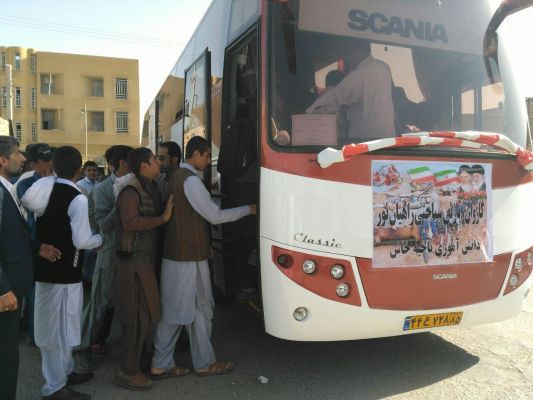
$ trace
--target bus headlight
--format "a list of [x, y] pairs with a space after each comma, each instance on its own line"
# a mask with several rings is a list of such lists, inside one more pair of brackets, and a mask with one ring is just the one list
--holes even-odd
[[514, 288], [515, 287], [518, 285], [519, 279], [517, 275], [513, 274], [510, 279], [509, 281], [509, 285]]
[[335, 279], [341, 279], [344, 275], [344, 267], [341, 265], [337, 264], [333, 266], [332, 267], [330, 271], [331, 276]]
[[531, 266], [532, 264], [533, 266], [533, 253], [529, 252], [528, 251], [527, 258], [527, 264]]
[[302, 267], [303, 271], [307, 274], [313, 274], [316, 270], [316, 263], [312, 260], [305, 260], [302, 265]]
[[302, 322], [301, 321], [305, 320], [308, 314], [308, 312], [307, 308], [303, 307], [299, 307], [295, 309], [293, 313], [293, 317], [295, 318], [295, 320]]
[[342, 283], [338, 285], [336, 289], [336, 292], [339, 297], [346, 297], [349, 295], [350, 289], [349, 285], [345, 283]]
[[515, 259], [514, 266], [516, 270], [517, 271], [521, 271], [523, 267], [523, 262], [521, 257], [518, 257]]

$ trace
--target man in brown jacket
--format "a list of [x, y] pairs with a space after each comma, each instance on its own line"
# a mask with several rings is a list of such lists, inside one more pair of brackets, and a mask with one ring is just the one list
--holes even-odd
[[159, 194], [153, 180], [159, 175], [160, 163], [148, 148], [139, 148], [130, 152], [127, 162], [133, 173], [118, 179], [115, 185], [115, 193], [119, 193], [116, 205], [117, 224], [116, 233], [118, 263], [115, 284], [115, 310], [117, 318], [126, 329], [123, 339], [124, 348], [119, 369], [115, 378], [115, 383], [131, 390], [146, 390], [151, 388], [153, 382], [141, 373], [140, 366], [141, 354], [151, 325], [158, 322], [160, 315], [160, 303], [154, 265], [157, 259], [158, 227], [171, 219], [173, 203], [170, 197], [162, 214], [161, 213], [162, 206]]
[[155, 349], [151, 372], [154, 378], [172, 377], [179, 376], [179, 369], [175, 367], [173, 355], [177, 339], [183, 327], [187, 329], [190, 339], [193, 366], [197, 375], [203, 376], [227, 373], [233, 369], [233, 362], [217, 361], [211, 343], [211, 324], [214, 306], [208, 264], [211, 255], [209, 237], [209, 224], [219, 224], [236, 220], [255, 213], [255, 205], [222, 210], [212, 201], [209, 193], [198, 176], [211, 162], [210, 143], [199, 135], [189, 141], [186, 148], [186, 161], [172, 176], [169, 185], [174, 201], [174, 213], [166, 231], [161, 276], [161, 299], [162, 315], [157, 327], [154, 343]]

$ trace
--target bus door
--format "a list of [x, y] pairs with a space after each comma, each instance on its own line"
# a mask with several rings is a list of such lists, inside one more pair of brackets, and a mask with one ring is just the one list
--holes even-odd
[[[222, 102], [221, 138], [216, 170], [219, 178], [220, 198], [222, 208], [230, 208], [258, 202], [258, 176], [259, 172], [258, 151], [258, 57], [257, 32], [255, 27], [226, 49], [224, 71]], [[236, 296], [237, 300], [245, 301], [257, 298], [259, 284], [258, 280], [257, 241], [257, 216], [249, 216], [243, 219], [217, 227], [213, 234], [215, 255], [214, 279], [216, 287], [222, 291], [224, 297]]]
[[[202, 55], [195, 60], [185, 71], [184, 105], [182, 150], [184, 154], [188, 141], [195, 136], [201, 136], [211, 142], [211, 52], [206, 48]], [[210, 191], [211, 172], [205, 170], [203, 182]]]

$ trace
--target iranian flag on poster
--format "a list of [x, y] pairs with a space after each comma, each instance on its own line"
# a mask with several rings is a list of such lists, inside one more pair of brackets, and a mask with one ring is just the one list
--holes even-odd
[[412, 168], [414, 169], [409, 169], [408, 172], [410, 178], [413, 183], [430, 183], [435, 181], [435, 177], [428, 166], [422, 166], [422, 167]]
[[435, 184], [438, 188], [439, 187], [455, 183], [459, 183], [460, 180], [456, 171], [452, 169], [448, 169], [436, 173], [434, 174], [435, 180]]

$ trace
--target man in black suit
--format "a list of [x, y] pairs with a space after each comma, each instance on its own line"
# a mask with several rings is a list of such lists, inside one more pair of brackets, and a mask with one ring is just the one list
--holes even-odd
[[8, 136], [0, 136], [0, 399], [5, 400], [15, 400], [18, 372], [19, 353], [18, 348], [18, 337], [20, 321], [20, 312], [21, 300], [31, 287], [33, 280], [33, 255], [37, 254], [53, 262], [60, 258], [61, 254], [58, 249], [50, 245], [37, 243], [31, 239], [28, 227], [20, 212], [20, 208], [15, 200], [13, 189], [10, 179], [19, 174], [25, 158], [19, 149], [19, 144], [17, 140]]

